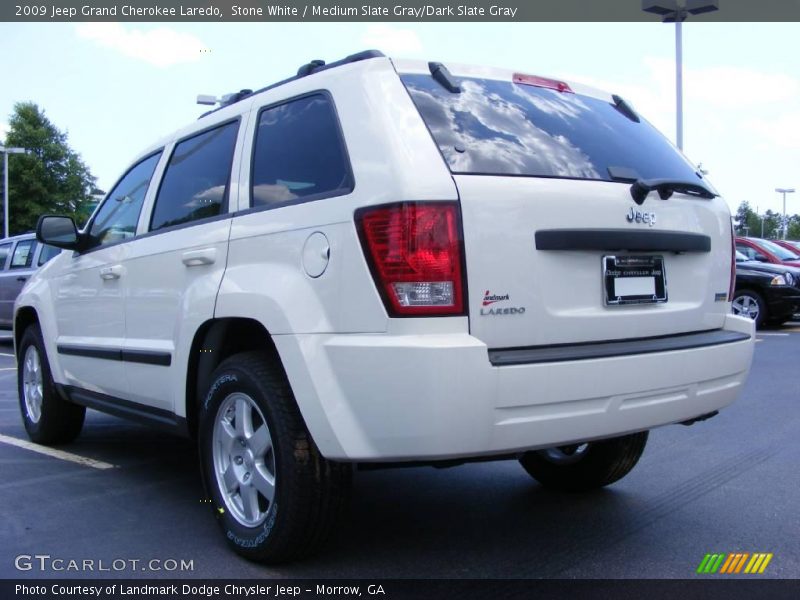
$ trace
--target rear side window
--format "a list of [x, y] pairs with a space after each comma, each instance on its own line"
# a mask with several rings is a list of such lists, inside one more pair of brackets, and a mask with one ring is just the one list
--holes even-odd
[[38, 262], [38, 266], [41, 266], [45, 264], [60, 253], [62, 249], [47, 245], [43, 245], [42, 249], [39, 256]]
[[432, 134], [452, 172], [457, 173], [551, 177], [602, 180], [613, 180], [608, 169], [622, 169], [638, 178], [667, 178], [691, 182], [699, 179], [693, 166], [653, 127], [643, 119], [638, 123], [626, 116], [612, 103], [592, 97], [506, 81], [460, 77], [461, 93], [451, 93], [429, 75], [402, 75], [402, 80]]
[[180, 142], [176, 145], [162, 180], [151, 218], [151, 231], [216, 216], [225, 212], [232, 164], [239, 123], [235, 121], [201, 133]]
[[161, 156], [160, 152], [143, 160], [131, 168], [122, 178], [111, 191], [93, 218], [89, 233], [94, 245], [104, 245], [124, 241], [135, 236], [137, 225], [144, 200], [147, 191], [156, 166]]
[[255, 137], [251, 181], [251, 206], [256, 207], [276, 205], [345, 194], [353, 190], [353, 180], [338, 121], [331, 100], [325, 94], [315, 94], [264, 109], [260, 113]]
[[11, 260], [10, 268], [29, 268], [31, 265], [36, 243], [32, 238], [28, 240], [23, 240], [18, 242], [14, 250]]
[[8, 255], [11, 249], [12, 245], [11, 243], [8, 243], [0, 245], [0, 269], [4, 268]]

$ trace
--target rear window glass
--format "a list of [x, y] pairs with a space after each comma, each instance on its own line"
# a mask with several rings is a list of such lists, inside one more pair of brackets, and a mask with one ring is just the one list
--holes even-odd
[[591, 97], [505, 81], [473, 78], [458, 78], [462, 93], [451, 93], [427, 74], [406, 74], [402, 79], [453, 173], [555, 177], [612, 181], [608, 168], [631, 170], [636, 177], [645, 179], [666, 178], [691, 182], [699, 179], [694, 167], [651, 125], [643, 119], [638, 124], [627, 117], [609, 102]]
[[0, 245], [0, 270], [4, 267], [7, 257], [11, 249], [12, 245], [11, 243], [8, 243]]

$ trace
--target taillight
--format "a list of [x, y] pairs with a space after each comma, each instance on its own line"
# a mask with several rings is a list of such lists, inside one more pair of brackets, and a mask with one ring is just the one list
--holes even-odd
[[421, 203], [408, 202], [360, 209], [356, 213], [356, 221], [363, 249], [370, 265], [372, 274], [390, 316], [418, 316], [465, 315], [465, 285], [462, 261], [462, 240], [458, 205], [454, 202], [441, 202]]
[[732, 223], [731, 225], [731, 254], [730, 277], [728, 300], [729, 303], [733, 300], [736, 278], [736, 258], [735, 235]]
[[565, 93], [574, 93], [570, 86], [565, 82], [557, 80], [531, 75], [515, 73], [512, 78], [513, 83], [525, 85], [530, 85], [553, 90]]

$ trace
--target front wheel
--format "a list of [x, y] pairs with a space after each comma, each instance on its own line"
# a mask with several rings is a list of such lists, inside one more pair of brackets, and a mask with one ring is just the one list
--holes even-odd
[[543, 486], [561, 491], [576, 492], [585, 492], [609, 485], [619, 480], [629, 473], [637, 463], [643, 452], [648, 438], [648, 432], [644, 432], [598, 441], [527, 452], [520, 457], [520, 462], [526, 471]]
[[74, 404], [60, 397], [57, 391], [51, 374], [41, 330], [38, 324], [32, 324], [24, 331], [18, 349], [18, 359], [22, 362], [17, 366], [19, 403], [24, 426], [29, 437], [33, 442], [45, 445], [63, 444], [73, 441], [79, 434], [82, 428], [85, 416], [85, 407]]
[[346, 505], [351, 473], [350, 465], [325, 460], [308, 433], [282, 369], [263, 352], [247, 352], [228, 358], [215, 370], [209, 391], [201, 407], [199, 439], [202, 470], [207, 491], [224, 534], [230, 546], [239, 554], [252, 560], [275, 563], [300, 558], [314, 552], [326, 541]]
[[750, 290], [737, 290], [734, 294], [732, 302], [732, 310], [733, 314], [747, 317], [753, 320], [757, 328], [761, 328], [768, 318], [766, 304], [759, 294]]

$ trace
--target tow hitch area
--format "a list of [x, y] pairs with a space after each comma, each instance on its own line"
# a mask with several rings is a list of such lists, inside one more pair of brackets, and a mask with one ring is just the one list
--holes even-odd
[[719, 411], [715, 411], [701, 415], [697, 417], [680, 423], [682, 425], [686, 426], [690, 426], [698, 422], [704, 421], [714, 417], [714, 416], [718, 415]]

